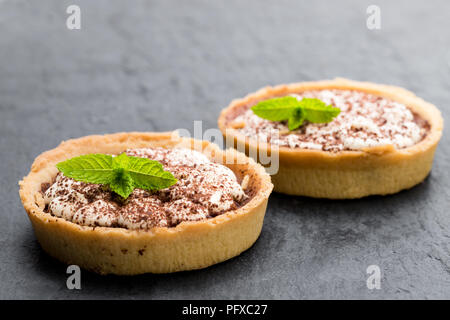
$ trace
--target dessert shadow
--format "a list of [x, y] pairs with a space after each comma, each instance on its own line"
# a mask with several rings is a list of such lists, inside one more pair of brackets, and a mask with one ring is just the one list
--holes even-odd
[[[231, 273], [245, 277], [252, 268], [255, 257], [264, 252], [264, 243], [258, 239], [252, 247], [237, 256], [222, 262], [202, 269], [163, 274], [153, 274], [149, 273], [131, 276], [127, 275], [101, 275], [85, 269], [81, 268], [81, 290], [70, 290], [65, 288], [66, 280], [71, 275], [66, 273], [68, 265], [47, 254], [40, 246], [33, 233], [28, 233], [22, 241], [22, 248], [33, 263], [26, 266], [34, 272], [35, 277], [59, 285], [60, 298], [81, 296], [85, 297], [114, 299], [124, 297], [146, 298], [151, 297], [165, 298], [168, 290], [176, 290], [180, 298], [186, 298], [185, 295], [198, 285], [199, 281], [205, 286], [213, 282], [223, 282], [225, 286], [227, 280], [221, 275]], [[204, 299], [214, 299], [205, 295]], [[106, 287], [109, 292], [104, 292]]]
[[[376, 195], [355, 199], [336, 199], [314, 198], [302, 196], [296, 196], [273, 192], [269, 200], [269, 209], [274, 210], [279, 209], [297, 213], [300, 215], [312, 213], [317, 214], [332, 214], [351, 215], [355, 214], [362, 215], [382, 214], [390, 211], [394, 212], [403, 208], [408, 207], [426, 200], [430, 194], [431, 183], [430, 182], [431, 178], [429, 174], [421, 183], [409, 189], [406, 189], [394, 194], [384, 195]], [[295, 208], [302, 208], [302, 210], [295, 210]]]

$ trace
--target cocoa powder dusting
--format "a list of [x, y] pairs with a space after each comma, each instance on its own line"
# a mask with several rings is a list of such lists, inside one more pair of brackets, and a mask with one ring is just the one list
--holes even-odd
[[47, 212], [57, 216], [81, 225], [94, 226], [121, 227], [131, 229], [147, 229], [155, 227], [173, 227], [184, 221], [195, 221], [210, 218], [239, 207], [248, 201], [249, 197], [241, 187], [234, 173], [228, 168], [220, 164], [212, 162], [203, 154], [189, 149], [178, 149], [147, 148], [143, 149], [130, 149], [125, 152], [130, 156], [144, 157], [161, 162], [166, 170], [171, 172], [178, 180], [176, 184], [166, 189], [155, 191], [137, 189], [125, 200], [116, 195], [103, 185], [91, 184], [75, 181], [59, 173], [52, 185], [42, 186]]
[[258, 101], [241, 107], [234, 111], [228, 120], [230, 128], [235, 123], [244, 124], [234, 129], [246, 136], [265, 142], [286, 147], [319, 150], [334, 152], [346, 150], [359, 150], [369, 147], [384, 145], [392, 145], [398, 149], [409, 147], [421, 141], [426, 135], [429, 130], [429, 124], [418, 115], [411, 111], [407, 106], [385, 98], [358, 91], [330, 89], [331, 90], [313, 90], [291, 95], [300, 100], [305, 97], [310, 98], [316, 98], [341, 109], [341, 113], [330, 123], [306, 123], [296, 130], [289, 131], [286, 122], [273, 122], [258, 117], [249, 109]]

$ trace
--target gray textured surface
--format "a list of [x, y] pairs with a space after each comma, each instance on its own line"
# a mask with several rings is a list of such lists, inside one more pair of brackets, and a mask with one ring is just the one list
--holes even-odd
[[[0, 2], [0, 205], [0, 298], [195, 298], [450, 298], [449, 141], [445, 134], [438, 149], [432, 173], [423, 184], [393, 196], [375, 197], [353, 201], [326, 201], [272, 194], [263, 231], [257, 243], [240, 257], [204, 270], [167, 275], [147, 275], [135, 277], [103, 277], [83, 272], [81, 291], [67, 291], [65, 266], [50, 258], [41, 251], [19, 199], [17, 181], [27, 173], [34, 157], [65, 139], [89, 134], [137, 130], [160, 131], [183, 127], [191, 129], [193, 120], [204, 119], [204, 128], [214, 128], [219, 111], [233, 99], [266, 85], [339, 76], [404, 86], [438, 106], [445, 117], [449, 114], [450, 54], [450, 2], [402, 1], [322, 1], [70, 1], [4, 1]], [[70, 31], [65, 28], [66, 6], [73, 3], [80, 4], [82, 12], [82, 30]], [[369, 4], [381, 5], [382, 30], [371, 31], [365, 27], [366, 9]], [[366, 267], [373, 263], [382, 268], [381, 290], [370, 291], [366, 287]]]

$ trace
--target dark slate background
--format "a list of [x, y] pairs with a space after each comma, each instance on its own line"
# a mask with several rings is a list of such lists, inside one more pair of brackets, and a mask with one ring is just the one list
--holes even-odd
[[[262, 234], [254, 246], [239, 257], [204, 270], [165, 275], [147, 275], [132, 277], [101, 276], [82, 272], [82, 289], [71, 291], [66, 288], [66, 266], [50, 258], [40, 249], [19, 199], [17, 182], [27, 173], [34, 158], [42, 152], [54, 147], [62, 140], [89, 134], [125, 131], [160, 131], [182, 128], [192, 129], [194, 120], [204, 120], [203, 129], [214, 128], [219, 111], [233, 99], [269, 84], [330, 78], [338, 76], [404, 86], [438, 106], [445, 117], [449, 114], [450, 54], [450, 1], [277, 1], [235, 0], [221, 1], [21, 1], [0, 0], [0, 205], [0, 298], [41, 298], [45, 299], [116, 298], [184, 299], [241, 298], [293, 299], [314, 298], [450, 298], [449, 142], [446, 129], [438, 149], [432, 173], [421, 185], [393, 196], [375, 197], [352, 201], [328, 201], [272, 194]], [[78, 3], [82, 12], [82, 29], [74, 32], [66, 28], [66, 6]], [[373, 263], [382, 269], [381, 289], [372, 291], [366, 288], [366, 268]], [[366, 29], [366, 9], [371, 3], [381, 6], [381, 30]]]

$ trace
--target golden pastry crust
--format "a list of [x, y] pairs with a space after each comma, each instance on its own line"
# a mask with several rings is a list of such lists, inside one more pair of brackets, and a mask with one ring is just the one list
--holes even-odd
[[275, 191], [287, 194], [336, 199], [358, 198], [370, 195], [380, 195], [391, 194], [412, 187], [425, 179], [431, 169], [435, 150], [442, 134], [443, 126], [443, 120], [439, 111], [435, 106], [417, 97], [413, 93], [402, 88], [365, 82], [359, 82], [338, 78], [334, 80], [288, 84], [271, 87], [266, 87], [241, 99], [233, 100], [229, 106], [223, 110], [218, 120], [218, 124], [228, 144], [231, 140], [239, 150], [245, 150], [247, 154], [271, 154], [271, 145], [245, 136], [233, 128], [233, 115], [239, 107], [274, 97], [310, 90], [335, 89], [360, 91], [387, 98], [406, 105], [430, 125], [430, 130], [422, 141], [410, 147], [402, 149], [396, 149], [391, 145], [372, 147], [359, 151], [350, 151], [330, 152], [297, 148], [279, 147], [279, 170], [272, 178]]
[[[231, 149], [225, 151], [208, 142], [180, 137], [173, 133], [147, 133], [134, 132], [89, 136], [63, 142], [55, 149], [45, 152], [36, 158], [28, 175], [20, 183], [20, 196], [42, 248], [52, 256], [68, 264], [73, 264], [98, 273], [128, 275], [147, 273], [165, 273], [203, 268], [234, 257], [250, 247], [257, 239], [261, 230], [268, 199], [273, 187], [269, 176], [261, 166], [243, 154]], [[229, 167], [240, 180], [248, 174], [248, 187], [252, 194], [251, 200], [240, 208], [206, 220], [191, 222], [183, 222], [172, 228], [158, 227], [148, 230], [130, 230], [122, 228], [96, 227], [82, 226], [44, 212], [44, 200], [41, 193], [41, 184], [51, 182], [57, 173], [56, 163], [75, 156], [91, 153], [117, 154], [129, 148], [159, 147], [172, 148], [176, 146], [190, 148], [204, 153], [213, 160]], [[225, 158], [234, 160], [232, 164], [226, 163]]]

